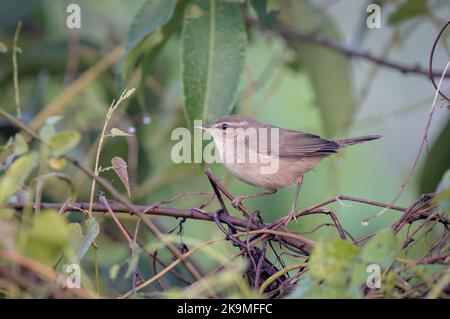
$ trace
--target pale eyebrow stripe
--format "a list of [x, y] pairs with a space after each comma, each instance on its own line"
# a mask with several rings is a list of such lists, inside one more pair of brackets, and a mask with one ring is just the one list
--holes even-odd
[[230, 126], [236, 127], [238, 126], [245, 125], [248, 123], [246, 122], [220, 122], [222, 123], [217, 123], [213, 126], [216, 127], [218, 127], [222, 125], [222, 124], [226, 124]]

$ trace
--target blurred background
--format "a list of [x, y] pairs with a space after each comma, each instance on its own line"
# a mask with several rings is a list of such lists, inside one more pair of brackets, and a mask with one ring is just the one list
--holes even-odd
[[[50, 106], [62, 117], [56, 126], [81, 131], [81, 143], [70, 153], [92, 169], [98, 138], [110, 103], [119, 96], [124, 87], [136, 87], [136, 94], [119, 107], [110, 124], [134, 136], [127, 138], [110, 138], [105, 142], [100, 161], [101, 167], [108, 167], [113, 156], [125, 158], [128, 164], [132, 202], [138, 204], [152, 204], [186, 191], [210, 192], [211, 188], [200, 164], [174, 164], [169, 156], [175, 141], [171, 141], [171, 131], [177, 127], [188, 127], [185, 114], [180, 50], [181, 15], [172, 19], [180, 19], [180, 25], [163, 41], [159, 51], [126, 59], [126, 69], [118, 64], [130, 25], [144, 1], [135, 0], [59, 1], [42, 0], [26, 1], [0, 0], [0, 41], [10, 49], [18, 21], [23, 22], [19, 40], [18, 64], [23, 122], [28, 123], [47, 117], [41, 112]], [[278, 126], [309, 132], [330, 138], [372, 134], [383, 135], [382, 139], [348, 148], [340, 154], [324, 160], [316, 169], [305, 176], [299, 202], [300, 209], [341, 194], [388, 203], [394, 199], [412, 166], [420, 145], [435, 91], [426, 74], [409, 74], [350, 55], [346, 57], [328, 48], [286, 39], [274, 31], [254, 23], [247, 23], [247, 40], [245, 62], [232, 112], [247, 115]], [[403, 65], [427, 69], [431, 48], [439, 32], [450, 16], [450, 4], [446, 1], [425, 1], [425, 9], [402, 16], [398, 10], [405, 1], [311, 0], [308, 11], [298, 11], [304, 1], [268, 1], [268, 10], [279, 11], [277, 18], [286, 27], [304, 32], [318, 29], [319, 34], [353, 51], [365, 53]], [[450, 162], [450, 116], [446, 105], [439, 98], [429, 134], [429, 145], [397, 205], [408, 206], [423, 193], [433, 192]], [[104, 290], [119, 290], [130, 285], [124, 277], [129, 248], [109, 218], [99, 214], [101, 233], [98, 239], [98, 257]], [[391, 211], [363, 226], [360, 222], [380, 210], [366, 205], [347, 202], [331, 205], [346, 229], [357, 239], [398, 219], [397, 213]], [[73, 179], [75, 194], [61, 181], [53, 180], [44, 188], [43, 201], [63, 202], [70, 196], [80, 202], [88, 202], [91, 180], [68, 166], [62, 169]], [[269, 222], [287, 214], [296, 190], [290, 187], [270, 196], [247, 201], [248, 210], [261, 210], [264, 221]], [[9, 54], [0, 54], [0, 107], [15, 114], [12, 64]], [[184, 224], [184, 236], [202, 241], [221, 235], [215, 223], [187, 220]], [[259, 190], [230, 177], [220, 163], [209, 166], [235, 196], [249, 194]], [[433, 68], [443, 70], [450, 56], [449, 32], [445, 32], [436, 50]], [[367, 28], [367, 6], [373, 1], [381, 5], [381, 28]], [[68, 3], [77, 3], [81, 9], [81, 29], [66, 28]], [[209, 196], [188, 196], [167, 205], [171, 207], [193, 208], [208, 200]], [[300, 225], [292, 224], [291, 230], [306, 232], [319, 223], [323, 217], [302, 217]], [[7, 121], [0, 119], [0, 144], [4, 144], [15, 130]], [[335, 228], [323, 228], [307, 236], [313, 239], [336, 236]], [[180, 222], [172, 218], [153, 218], [165, 230], [173, 229]], [[113, 171], [101, 173], [125, 194], [125, 189]], [[249, 3], [242, 1], [242, 13], [251, 20], [258, 15]], [[230, 257], [236, 252], [229, 244], [218, 245], [217, 249]], [[86, 270], [92, 273], [93, 254], [89, 251], [84, 261]], [[344, 115], [350, 124], [331, 129]], [[119, 265], [121, 276], [110, 277], [113, 265]], [[75, 95], [66, 94], [75, 82], [80, 88]], [[206, 210], [213, 211], [220, 206], [214, 199]], [[216, 263], [212, 260], [201, 265], [210, 270]], [[450, 95], [449, 81], [443, 83], [443, 91]], [[411, 250], [412, 256], [424, 248], [419, 244]], [[188, 7], [184, 15], [189, 16], [197, 9]], [[142, 258], [143, 271], [150, 262]], [[81, 218], [74, 213], [71, 219]], [[233, 214], [241, 214], [230, 207]]]

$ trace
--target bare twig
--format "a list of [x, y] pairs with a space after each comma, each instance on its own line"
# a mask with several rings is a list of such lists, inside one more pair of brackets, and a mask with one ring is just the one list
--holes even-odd
[[[270, 31], [277, 33], [287, 39], [291, 39], [296, 41], [311, 42], [341, 53], [349, 57], [358, 58], [398, 71], [404, 74], [411, 74], [429, 77], [429, 72], [425, 68], [419, 65], [412, 66], [397, 62], [392, 61], [385, 58], [375, 56], [368, 52], [359, 51], [353, 48], [347, 47], [324, 38], [319, 37], [316, 33], [301, 33], [285, 27], [279, 24], [275, 24], [270, 27]], [[440, 70], [435, 70], [431, 73], [433, 77], [440, 77], [444, 72]], [[258, 21], [252, 18], [247, 18], [246, 20], [248, 24], [253, 25], [258, 24]], [[445, 70], [444, 78], [450, 77], [450, 72], [448, 75]]]

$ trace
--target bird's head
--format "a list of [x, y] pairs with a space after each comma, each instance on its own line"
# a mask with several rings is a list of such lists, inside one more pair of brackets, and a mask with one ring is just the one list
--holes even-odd
[[240, 115], [228, 115], [218, 119], [210, 124], [203, 126], [198, 126], [195, 128], [203, 130], [209, 133], [213, 137], [215, 144], [221, 144], [227, 141], [234, 140], [237, 136], [251, 127], [257, 128], [259, 122], [247, 117]]

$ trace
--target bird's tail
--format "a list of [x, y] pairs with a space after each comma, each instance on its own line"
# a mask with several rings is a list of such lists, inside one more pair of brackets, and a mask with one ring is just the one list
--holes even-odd
[[367, 136], [362, 136], [350, 138], [338, 139], [334, 141], [340, 146], [343, 147], [350, 145], [356, 144], [368, 141], [375, 140], [381, 138], [381, 136], [379, 135], [365, 135]]

